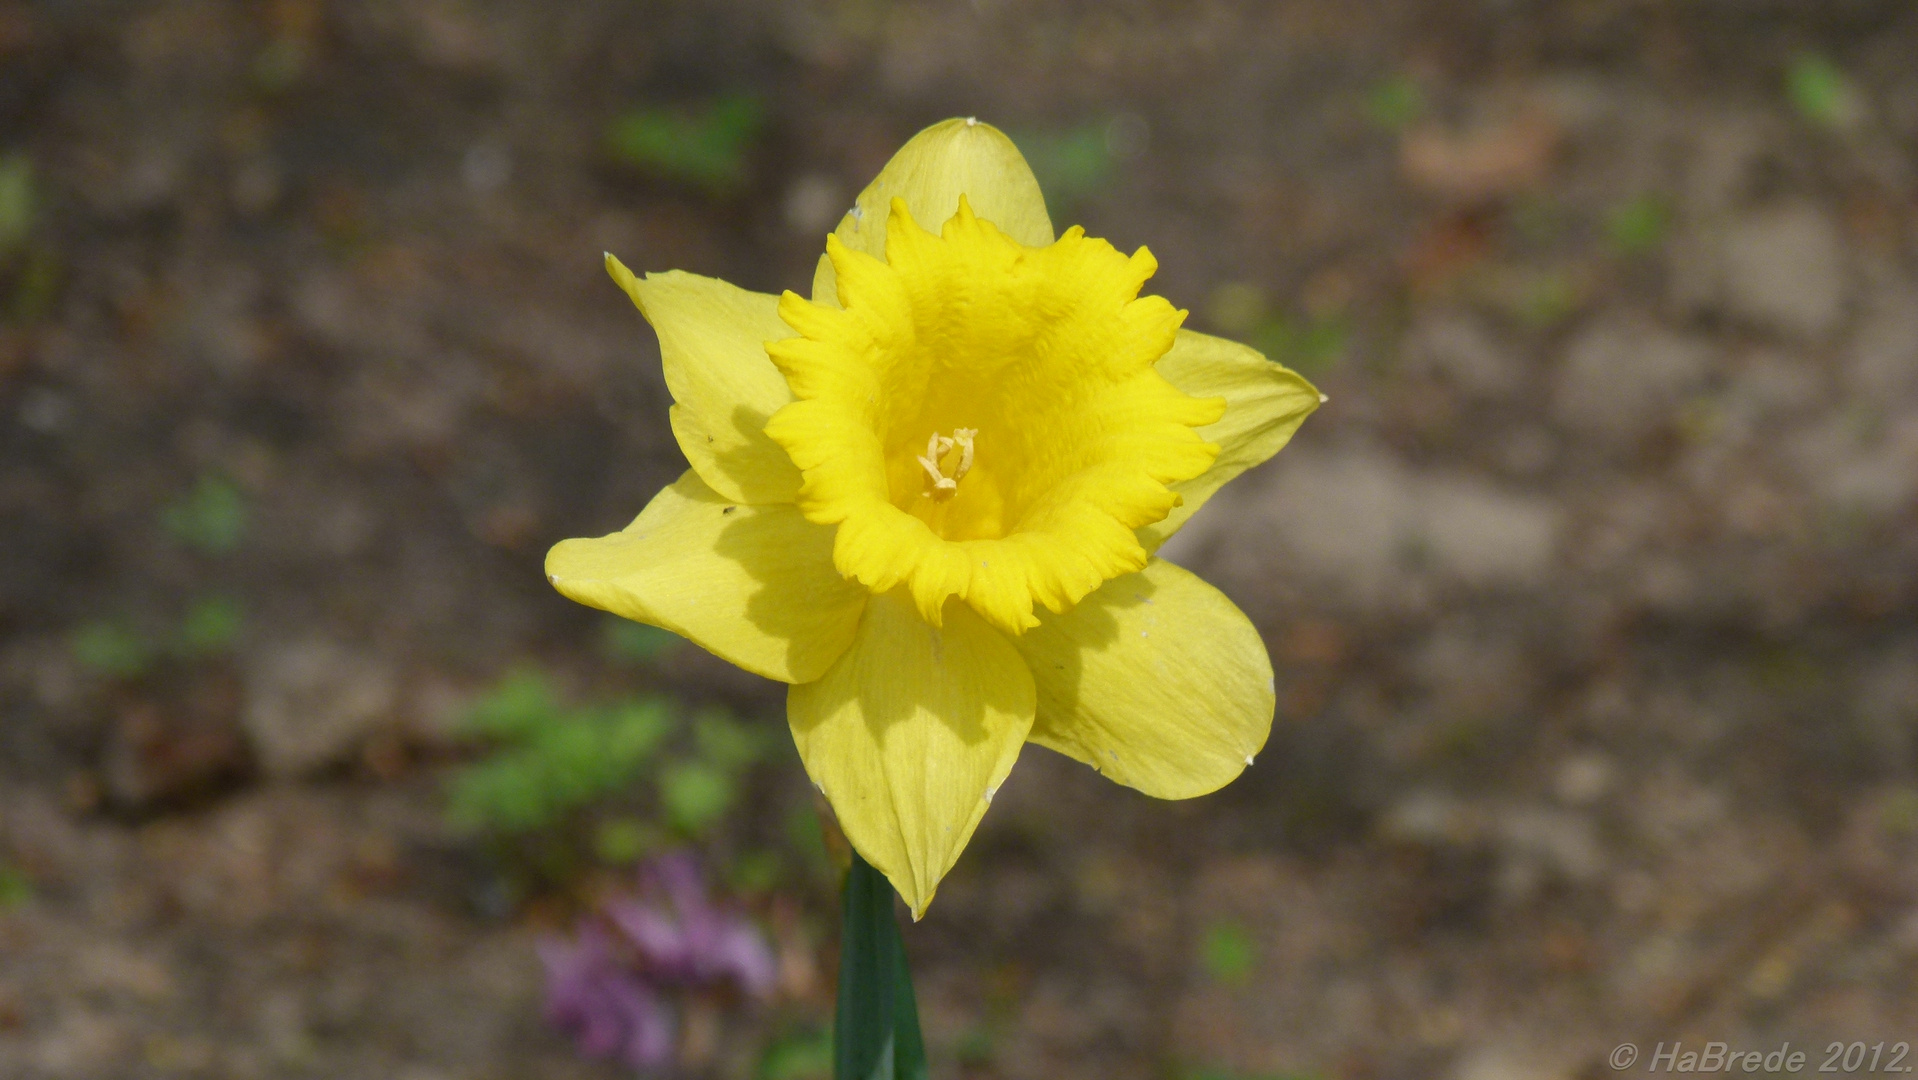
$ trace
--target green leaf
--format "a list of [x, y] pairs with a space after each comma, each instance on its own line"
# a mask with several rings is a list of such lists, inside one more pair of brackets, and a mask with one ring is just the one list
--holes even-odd
[[71, 636], [70, 645], [73, 656], [81, 665], [98, 673], [116, 678], [134, 678], [144, 673], [152, 663], [153, 651], [149, 643], [137, 632], [118, 620], [100, 620], [83, 625]]
[[669, 819], [675, 826], [689, 833], [699, 834], [724, 815], [733, 802], [736, 787], [728, 774], [704, 762], [679, 762], [660, 773], [659, 782], [661, 801]]
[[245, 535], [247, 514], [243, 494], [229, 481], [215, 475], [202, 475], [191, 491], [167, 507], [162, 514], [162, 524], [177, 541], [204, 555], [223, 555], [238, 547]]
[[926, 1080], [928, 1068], [908, 966], [894, 911], [894, 892], [889, 882], [854, 852], [844, 888], [840, 975], [834, 1036], [834, 1080]]
[[748, 94], [731, 94], [716, 99], [697, 110], [641, 109], [625, 113], [614, 121], [607, 134], [607, 151], [620, 162], [668, 180], [690, 183], [715, 194], [725, 194], [742, 187], [747, 177], [746, 156], [763, 127], [763, 109], [758, 99]]

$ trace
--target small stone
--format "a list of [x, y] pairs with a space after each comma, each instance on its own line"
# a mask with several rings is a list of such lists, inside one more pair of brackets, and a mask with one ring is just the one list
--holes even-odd
[[1552, 405], [1554, 419], [1570, 430], [1625, 445], [1634, 444], [1666, 423], [1687, 395], [1699, 389], [1707, 375], [1709, 351], [1704, 342], [1668, 330], [1640, 317], [1615, 315], [1598, 318], [1572, 341], [1560, 371]]
[[1765, 210], [1736, 223], [1725, 236], [1722, 249], [1723, 299], [1729, 311], [1763, 329], [1810, 339], [1822, 339], [1835, 330], [1843, 318], [1847, 292], [1843, 246], [1837, 227], [1823, 210], [1809, 203], [1792, 203]]
[[397, 697], [397, 677], [390, 665], [369, 653], [326, 640], [310, 640], [275, 648], [252, 665], [246, 674], [248, 704], [242, 719], [259, 761], [269, 774], [284, 777], [305, 775], [346, 760], [391, 713]]
[[1561, 802], [1574, 806], [1588, 806], [1596, 802], [1610, 790], [1615, 771], [1610, 759], [1596, 752], [1577, 754], [1563, 762], [1557, 770], [1554, 780], [1554, 792]]
[[1405, 344], [1403, 362], [1409, 371], [1438, 376], [1468, 394], [1488, 398], [1501, 398], [1516, 390], [1520, 380], [1520, 365], [1514, 354], [1500, 344], [1481, 320], [1463, 314], [1447, 313], [1421, 319], [1409, 333]]
[[[1500, 490], [1472, 476], [1414, 471], [1379, 451], [1362, 450], [1329, 456], [1295, 452], [1282, 460], [1279, 473], [1265, 486], [1217, 499], [1194, 522], [1200, 526], [1184, 552], [1211, 545], [1215, 568], [1224, 576], [1269, 580], [1277, 559], [1297, 581], [1330, 588], [1365, 607], [1392, 607], [1413, 603], [1413, 583], [1424, 577], [1476, 587], [1524, 586], [1538, 581], [1550, 566], [1558, 544], [1561, 514], [1555, 504], [1540, 498]], [[1302, 506], [1314, 507], [1310, 515], [1295, 512]]]
[[1918, 288], [1908, 283], [1872, 297], [1847, 351], [1845, 373], [1850, 390], [1864, 404], [1875, 407], [1918, 395]]

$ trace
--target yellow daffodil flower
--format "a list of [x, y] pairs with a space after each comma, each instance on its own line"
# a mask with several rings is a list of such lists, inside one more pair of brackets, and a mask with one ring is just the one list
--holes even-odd
[[1010, 139], [973, 119], [929, 127], [898, 152], [828, 239], [808, 300], [790, 291], [776, 298], [678, 271], [637, 278], [609, 254], [608, 269], [659, 334], [675, 436], [692, 467], [619, 533], [558, 543], [545, 562], [551, 583], [570, 599], [681, 634], [737, 666], [789, 684], [789, 719], [800, 757], [857, 850], [889, 879], [919, 917], [1028, 742], [1049, 746], [1153, 797], [1184, 798], [1212, 792], [1237, 776], [1267, 741], [1274, 712], [1273, 670], [1259, 634], [1241, 611], [1201, 579], [1151, 554], [1222, 484], [1277, 452], [1322, 398], [1306, 381], [1247, 347], [1179, 328], [1186, 313], [1140, 290], [1157, 265], [1145, 248], [1128, 257], [1075, 227], [1056, 239], [1036, 180]]

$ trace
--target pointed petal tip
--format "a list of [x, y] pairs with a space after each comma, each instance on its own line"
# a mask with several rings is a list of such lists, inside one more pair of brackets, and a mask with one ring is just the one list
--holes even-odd
[[1329, 402], [1329, 396], [1321, 392], [1318, 397], [1319, 404], [1323, 404]]

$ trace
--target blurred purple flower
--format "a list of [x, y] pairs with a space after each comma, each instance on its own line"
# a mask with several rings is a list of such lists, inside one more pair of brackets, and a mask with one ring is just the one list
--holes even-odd
[[656, 895], [663, 892], [673, 908], [670, 914], [657, 905], [624, 898], [605, 904], [605, 915], [638, 952], [646, 972], [661, 983], [682, 986], [710, 986], [730, 979], [745, 993], [762, 999], [771, 996], [776, 980], [775, 956], [752, 922], [712, 903], [694, 858], [687, 853], [675, 853], [655, 859], [642, 874], [642, 892]]
[[576, 1037], [581, 1053], [593, 1057], [616, 1056], [637, 1069], [664, 1064], [672, 1053], [671, 1017], [654, 988], [615, 956], [609, 936], [593, 922], [583, 920], [573, 941], [548, 937], [536, 946], [548, 976], [547, 1020]]
[[[665, 989], [710, 989], [731, 983], [748, 996], [770, 998], [776, 982], [776, 961], [763, 936], [748, 919], [714, 904], [691, 854], [675, 853], [653, 860], [640, 875], [640, 896], [615, 898], [602, 904], [603, 919], [582, 919], [573, 939], [547, 938], [537, 945], [548, 979], [547, 1019], [576, 1038], [581, 1052], [592, 1057], [618, 1056], [636, 1069], [657, 1066], [671, 1058], [673, 1039], [671, 1016], [659, 993]], [[671, 910], [657, 902], [663, 894]]]

